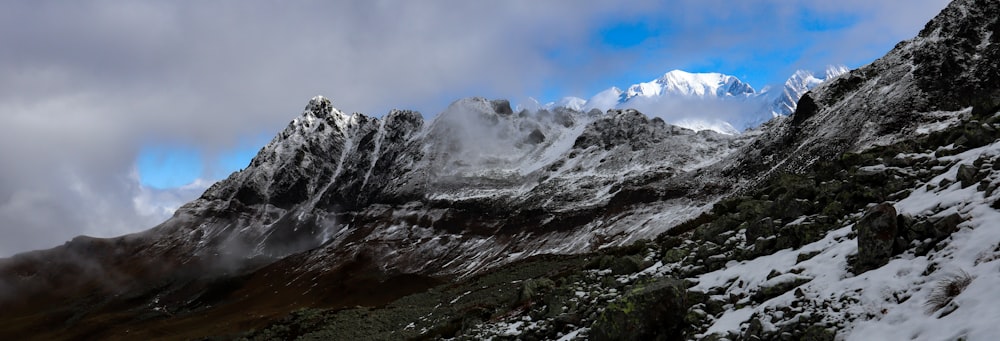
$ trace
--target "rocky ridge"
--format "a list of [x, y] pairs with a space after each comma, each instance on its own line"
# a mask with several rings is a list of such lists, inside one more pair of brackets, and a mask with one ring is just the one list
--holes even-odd
[[[85, 316], [100, 316], [105, 303], [95, 304], [80, 297], [128, 297], [128, 303], [110, 299], [138, 313], [152, 308], [156, 315], [202, 311], [222, 302], [255, 305], [254, 296], [288, 278], [276, 296], [292, 295], [302, 289], [311, 296], [279, 304], [294, 307], [316, 301], [341, 302], [344, 298], [333, 292], [310, 291], [322, 282], [337, 285], [341, 274], [367, 270], [379, 283], [402, 276], [417, 276], [421, 285], [407, 290], [418, 290], [436, 281], [463, 278], [534, 255], [587, 252], [651, 237], [707, 209], [706, 205], [732, 190], [733, 185], [705, 175], [708, 168], [746, 142], [748, 138], [682, 129], [630, 110], [584, 113], [567, 109], [513, 112], [506, 101], [472, 98], [458, 101], [429, 123], [412, 111], [392, 111], [382, 119], [337, 111], [328, 99], [316, 96], [301, 115], [259, 152], [245, 169], [210, 187], [200, 198], [180, 208], [173, 218], [146, 232], [110, 239], [80, 237], [61, 247], [19, 255], [0, 263], [5, 286], [22, 294], [5, 302], [10, 314], [34, 314], [41, 309]], [[64, 282], [89, 283], [79, 286], [63, 287]], [[53, 300], [53, 305], [36, 304], [42, 298]], [[82, 313], [66, 306], [88, 306]], [[235, 300], [233, 290], [248, 293]]]

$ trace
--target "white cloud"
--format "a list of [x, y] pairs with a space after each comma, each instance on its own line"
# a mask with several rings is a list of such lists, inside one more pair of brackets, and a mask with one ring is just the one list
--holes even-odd
[[[140, 185], [136, 179], [136, 189], [132, 198], [132, 207], [137, 215], [155, 223], [163, 221], [172, 216], [177, 209], [184, 204], [196, 198], [213, 183], [199, 178], [194, 181], [190, 184], [177, 188], [171, 189], [158, 189]], [[130, 226], [126, 231], [127, 232], [135, 230], [135, 228]]]
[[669, 123], [696, 130], [712, 130], [723, 133], [734, 134], [739, 132], [757, 122], [752, 122], [755, 118], [754, 114], [761, 112], [762, 105], [760, 101], [736, 99], [698, 98], [674, 97], [667, 96], [665, 97], [636, 97], [627, 102], [626, 107], [635, 109], [650, 116], [659, 117]]

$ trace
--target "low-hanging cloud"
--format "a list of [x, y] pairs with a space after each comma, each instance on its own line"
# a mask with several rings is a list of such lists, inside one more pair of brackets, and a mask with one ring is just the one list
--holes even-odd
[[[198, 147], [209, 158], [236, 147], [247, 136], [277, 133], [315, 94], [326, 94], [339, 109], [379, 115], [394, 107], [420, 109], [431, 115], [459, 96], [518, 97], [538, 94], [554, 78], [569, 84], [588, 84], [627, 68], [638, 56], [634, 51], [614, 51], [595, 44], [591, 33], [610, 22], [655, 14], [683, 29], [682, 38], [663, 42], [663, 64], [649, 76], [683, 65], [711, 50], [754, 37], [735, 29], [723, 36], [717, 28], [698, 33], [698, 18], [710, 15], [736, 15], [731, 2], [684, 1], [667, 4], [645, 0], [625, 6], [605, 1], [544, 2], [534, 1], [358, 1], [346, 2], [308, 1], [289, 3], [246, 1], [185, 2], [92, 0], [0, 3], [0, 158], [0, 234], [0, 256], [57, 245], [79, 234], [110, 236], [146, 229], [163, 220], [172, 208], [196, 195], [200, 188], [154, 190], [141, 186], [135, 174], [135, 158], [143, 145], [180, 144]], [[552, 57], [554, 51], [587, 58], [585, 62], [563, 67], [564, 60]], [[922, 0], [904, 7], [908, 10], [944, 6], [940, 1]], [[903, 32], [915, 32], [914, 23], [893, 21], [876, 27], [898, 25]], [[858, 2], [863, 10], [889, 10]], [[921, 25], [932, 13], [912, 19]], [[795, 6], [816, 6], [825, 2], [813, 1]], [[866, 20], [858, 30], [871, 28]], [[777, 21], [792, 19], [782, 14]]]
[[734, 98], [728, 99], [667, 96], [663, 97], [635, 97], [622, 106], [635, 109], [651, 117], [658, 117], [669, 123], [699, 130], [709, 129], [724, 133], [736, 133], [770, 118], [770, 112], [766, 110], [765, 101], [743, 98]]

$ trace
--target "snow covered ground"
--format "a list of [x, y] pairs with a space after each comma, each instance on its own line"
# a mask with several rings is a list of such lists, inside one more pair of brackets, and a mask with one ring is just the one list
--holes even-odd
[[[858, 251], [857, 235], [850, 224], [829, 232], [824, 238], [795, 250], [787, 249], [748, 261], [730, 262], [725, 268], [698, 276], [693, 290], [722, 293], [720, 299], [731, 296], [745, 297], [740, 301], [726, 307], [728, 311], [716, 319], [702, 336], [717, 333], [740, 333], [748, 328], [751, 318], [758, 318], [766, 331], [776, 331], [781, 325], [816, 317], [838, 328], [838, 337], [847, 340], [992, 340], [1000, 334], [1000, 290], [1000, 221], [1000, 211], [989, 206], [1000, 199], [1000, 190], [986, 195], [978, 183], [964, 187], [957, 179], [960, 166], [971, 166], [978, 160], [987, 160], [984, 167], [992, 166], [989, 162], [1000, 162], [1000, 142], [938, 159], [944, 164], [951, 164], [944, 172], [893, 205], [899, 213], [934, 218], [957, 213], [965, 220], [958, 225], [959, 229], [927, 254], [918, 256], [911, 250], [896, 257], [883, 267], [854, 275], [848, 262]], [[933, 309], [933, 303], [943, 286], [967, 275], [972, 281], [939, 309]], [[749, 299], [754, 293], [790, 281], [808, 281], [797, 288], [758, 304]], [[1000, 180], [1000, 173], [993, 172], [982, 181], [996, 186]], [[799, 261], [801, 254], [815, 254], [810, 258]], [[933, 158], [933, 153], [913, 156]], [[773, 270], [781, 274], [768, 279]]]

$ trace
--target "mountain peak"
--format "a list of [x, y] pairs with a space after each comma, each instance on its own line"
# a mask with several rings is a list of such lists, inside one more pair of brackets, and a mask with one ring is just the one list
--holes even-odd
[[311, 98], [305, 109], [306, 112], [311, 112], [317, 117], [324, 117], [329, 115], [334, 109], [330, 100], [321, 95], [318, 95]]
[[772, 117], [787, 116], [794, 112], [797, 106], [797, 102], [805, 93], [826, 81], [849, 72], [849, 69], [843, 65], [830, 65], [820, 72], [816, 72], [802, 69], [798, 70], [790, 77], [785, 82], [781, 93], [775, 95], [771, 109]]
[[652, 81], [633, 85], [625, 92], [621, 102], [627, 101], [632, 98], [637, 97], [675, 96], [694, 97], [722, 97], [731, 96], [735, 97], [749, 95], [756, 93], [754, 89], [734, 76], [718, 73], [693, 73], [675, 69]]
[[693, 73], [678, 69], [674, 69], [664, 74], [660, 79], [663, 80], [696, 80], [705, 83], [710, 83], [720, 81], [724, 81], [730, 78], [736, 78], [732, 76], [715, 72]]
[[688, 89], [694, 90], [687, 94], [701, 96], [709, 95], [724, 96], [736, 96], [748, 94], [753, 94], [755, 91], [750, 85], [743, 82], [735, 76], [712, 72], [713, 73], [692, 73], [676, 69], [667, 73], [660, 79], [665, 86], [670, 90], [683, 92]]
[[[848, 72], [848, 67], [841, 65], [832, 65], [820, 70], [799, 70], [790, 76], [780, 88], [766, 87], [759, 91], [735, 76], [715, 72], [695, 73], [674, 69], [651, 81], [632, 85], [624, 91], [616, 87], [612, 87], [598, 93], [585, 101], [575, 98], [565, 98], [561, 101], [547, 104], [546, 108], [562, 106], [578, 110], [601, 110], [631, 108], [639, 109], [646, 113], [696, 131], [707, 129], [726, 134], [732, 134], [743, 129], [754, 127], [774, 117], [790, 115], [794, 111], [799, 98], [806, 92], [827, 80]], [[691, 109], [692, 103], [709, 105], [708, 110], [714, 110], [715, 104], [724, 103], [732, 112], [724, 112], [725, 119], [707, 119], [703, 117], [695, 117], [683, 112], [679, 113], [670, 104], [678, 100], [685, 102], [685, 107]], [[521, 108], [540, 107], [537, 102], [532, 106], [530, 102]], [[695, 110], [703, 116], [705, 111]]]
[[850, 71], [848, 67], [844, 65], [829, 65], [824, 71], [825, 79], [829, 79], [833, 78]]
[[785, 86], [787, 86], [812, 82], [816, 85], [820, 82], [834, 78], [842, 74], [849, 72], [849, 68], [843, 65], [829, 65], [821, 70], [812, 70], [800, 69], [795, 71], [785, 82]]

